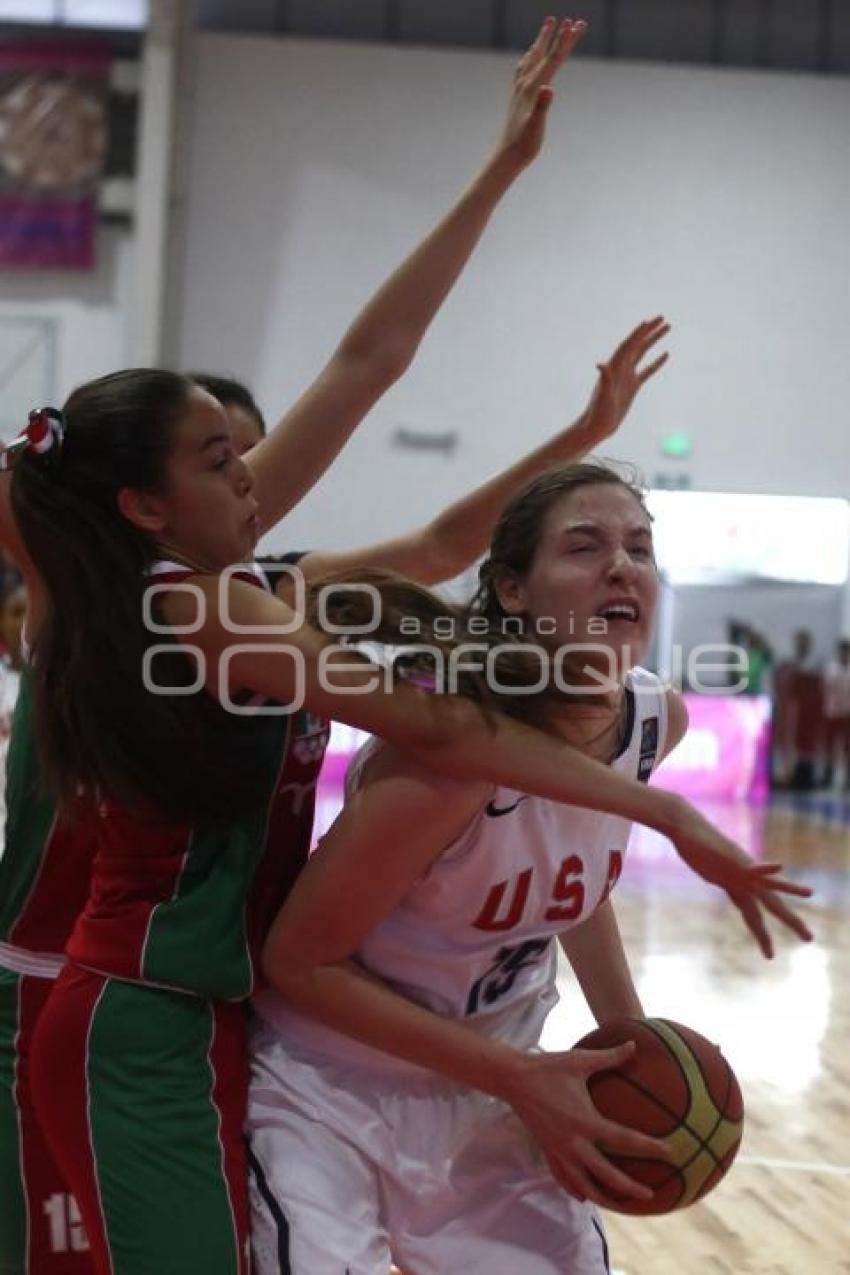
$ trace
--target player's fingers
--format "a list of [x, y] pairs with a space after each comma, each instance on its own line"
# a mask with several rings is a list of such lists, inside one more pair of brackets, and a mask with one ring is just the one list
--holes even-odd
[[571, 1194], [577, 1194], [577, 1199], [590, 1201], [600, 1207], [610, 1207], [611, 1203], [610, 1195], [606, 1193], [605, 1189], [588, 1174], [579, 1167], [574, 1167], [570, 1179], [576, 1184]]
[[666, 1142], [624, 1125], [618, 1124], [601, 1116], [593, 1122], [592, 1130], [589, 1121], [584, 1124], [586, 1136], [595, 1144], [603, 1145], [612, 1152], [619, 1152], [635, 1157], [669, 1160], [672, 1154], [671, 1148]]
[[636, 1046], [634, 1041], [627, 1041], [620, 1045], [605, 1049], [594, 1049], [590, 1050], [578, 1049], [570, 1051], [571, 1057], [580, 1072], [586, 1075], [591, 1075], [599, 1071], [618, 1067], [629, 1060], [634, 1054]]
[[619, 344], [616, 349], [612, 358], [615, 359], [621, 356], [642, 340], [651, 327], [658, 319], [642, 320]]
[[814, 937], [813, 933], [801, 918], [789, 907], [783, 901], [768, 894], [764, 894], [761, 899], [763, 907], [805, 942], [812, 941]]
[[638, 1199], [649, 1200], [653, 1195], [651, 1189], [630, 1177], [615, 1165], [591, 1143], [584, 1143], [581, 1148], [583, 1166], [590, 1171], [602, 1187], [612, 1192]]
[[610, 361], [615, 364], [625, 360], [633, 364], [639, 362], [658, 340], [662, 339], [670, 330], [670, 326], [662, 316], [656, 316], [651, 319], [643, 321], [619, 344]]
[[642, 339], [646, 339], [654, 333], [664, 330], [669, 330], [670, 326], [664, 315], [659, 314], [643, 321], [633, 335]]
[[665, 352], [654, 360], [645, 368], [638, 372], [637, 377], [639, 384], [643, 385], [662, 368], [669, 358], [669, 352]]
[[549, 16], [544, 19], [534, 40], [517, 65], [517, 76], [521, 75], [531, 71], [543, 59], [551, 43], [553, 33], [557, 28], [557, 22], [554, 17]]
[[783, 879], [771, 879], [763, 882], [763, 888], [768, 891], [774, 894], [778, 893], [790, 895], [801, 898], [810, 898], [813, 893], [812, 887], [793, 882]]
[[587, 1198], [585, 1177], [576, 1165], [557, 1156], [546, 1154], [546, 1159], [551, 1173], [558, 1183], [571, 1195], [582, 1202]]
[[639, 353], [637, 358], [642, 358], [648, 353], [651, 348], [668, 335], [671, 329], [671, 325], [666, 322], [662, 322], [644, 334], [638, 344]]
[[777, 877], [777, 873], [785, 870], [785, 865], [776, 863], [749, 865], [747, 871], [750, 878], [757, 878], [761, 887], [767, 890], [791, 895], [802, 898], [810, 898], [813, 893], [812, 887]]
[[777, 861], [755, 862], [751, 860], [747, 860], [746, 865], [749, 871], [755, 875], [767, 877], [774, 877], [786, 870], [786, 864]]
[[602, 1184], [596, 1181], [583, 1167], [579, 1162], [562, 1160], [558, 1157], [549, 1157], [549, 1166], [553, 1175], [562, 1187], [580, 1201], [588, 1200], [602, 1207], [611, 1207], [611, 1197]]
[[752, 895], [745, 893], [730, 892], [730, 896], [740, 911], [745, 923], [750, 930], [764, 956], [769, 960], [773, 957], [773, 943], [767, 930], [759, 903]]
[[666, 322], [663, 314], [656, 314], [642, 321], [638, 326], [637, 331], [653, 328], [660, 324]]
[[585, 32], [587, 24], [582, 20], [573, 20], [568, 18], [562, 20], [550, 34], [549, 46], [537, 69], [538, 74], [545, 77], [545, 82], [551, 80], [569, 56]]

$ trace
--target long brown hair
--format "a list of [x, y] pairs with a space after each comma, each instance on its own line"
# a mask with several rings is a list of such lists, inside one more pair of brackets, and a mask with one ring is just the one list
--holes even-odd
[[[540, 680], [540, 659], [516, 634], [502, 633], [495, 624], [476, 624], [470, 631], [468, 608], [455, 605], [446, 598], [391, 571], [372, 569], [327, 574], [311, 583], [307, 593], [307, 620], [318, 629], [326, 619], [339, 631], [357, 632], [374, 620], [361, 645], [364, 654], [377, 655], [378, 663], [391, 664], [392, 678], [440, 691], [445, 689], [445, 668], [452, 665], [452, 658], [468, 652], [476, 658], [458, 661], [456, 676], [451, 678], [450, 689], [478, 703], [487, 714], [497, 711], [542, 726], [552, 693], [550, 688], [533, 689]], [[381, 605], [377, 616], [362, 586], [371, 586], [379, 596]], [[489, 655], [495, 684], [484, 674]], [[384, 649], [380, 655], [368, 648], [376, 644]], [[326, 592], [320, 613], [317, 599]]]
[[[247, 719], [227, 714], [209, 695], [156, 695], [145, 687], [142, 673], [146, 651], [153, 643], [168, 644], [168, 639], [150, 632], [144, 621], [143, 600], [147, 568], [160, 555], [153, 539], [121, 515], [116, 498], [123, 487], [154, 491], [162, 486], [178, 426], [187, 408], [191, 382], [176, 373], [154, 369], [132, 369], [100, 378], [75, 390], [64, 405], [65, 437], [59, 456], [49, 462], [30, 452], [21, 457], [12, 475], [12, 504], [25, 544], [46, 587], [48, 607], [33, 644], [32, 659], [35, 689], [35, 723], [46, 779], [67, 810], [80, 792], [157, 810], [177, 818], [231, 814], [254, 795], [256, 784], [245, 749]], [[194, 681], [194, 669], [176, 643], [173, 652], [157, 656], [156, 681], [161, 686], [185, 687]]]

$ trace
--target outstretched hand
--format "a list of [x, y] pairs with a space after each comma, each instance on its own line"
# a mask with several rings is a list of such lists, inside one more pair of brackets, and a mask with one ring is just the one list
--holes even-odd
[[519, 1086], [506, 1098], [543, 1153], [553, 1175], [564, 1188], [579, 1199], [588, 1199], [604, 1207], [610, 1200], [605, 1197], [620, 1195], [646, 1200], [651, 1198], [651, 1191], [616, 1167], [599, 1149], [599, 1143], [609, 1151], [635, 1157], [669, 1158], [667, 1144], [602, 1116], [592, 1101], [586, 1084], [594, 1073], [625, 1064], [634, 1052], [634, 1041], [607, 1050], [578, 1049], [557, 1053], [529, 1054], [524, 1061]]
[[666, 351], [641, 367], [649, 352], [670, 332], [670, 326], [661, 315], [639, 324], [622, 342], [607, 361], [597, 365], [599, 376], [587, 407], [583, 415], [583, 424], [588, 436], [589, 446], [595, 446], [617, 430], [628, 413], [639, 391], [666, 363], [669, 356]]
[[519, 62], [515, 73], [507, 118], [500, 143], [500, 149], [513, 157], [520, 167], [524, 167], [534, 160], [540, 151], [544, 137], [546, 116], [554, 96], [551, 83], [560, 68], [570, 55], [586, 30], [586, 23], [582, 20], [548, 18], [544, 22], [534, 42]]
[[721, 833], [685, 802], [684, 813], [677, 829], [669, 834], [682, 860], [703, 879], [725, 890], [731, 901], [738, 909], [764, 956], [771, 959], [775, 950], [765, 922], [765, 913], [769, 913], [804, 941], [810, 941], [814, 936], [803, 921], [781, 896], [785, 894], [805, 899], [812, 895], [812, 889], [781, 877], [783, 865], [775, 862], [756, 863], [736, 844]]

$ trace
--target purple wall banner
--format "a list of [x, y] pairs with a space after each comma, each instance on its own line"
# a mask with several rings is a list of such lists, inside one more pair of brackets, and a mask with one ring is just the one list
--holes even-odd
[[110, 55], [106, 45], [7, 44], [0, 46], [0, 266], [23, 268], [62, 268], [89, 269], [94, 266], [97, 186], [107, 148], [107, 91]]

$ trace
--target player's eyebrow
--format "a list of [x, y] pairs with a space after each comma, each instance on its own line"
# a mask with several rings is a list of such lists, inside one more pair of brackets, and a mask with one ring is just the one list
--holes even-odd
[[[587, 535], [597, 538], [603, 538], [607, 532], [599, 524], [591, 522], [579, 522], [569, 524], [563, 527], [560, 534], [564, 536], [577, 534], [582, 535]], [[652, 539], [652, 530], [644, 523], [636, 523], [627, 529], [627, 534], [631, 536], [641, 536]]]
[[203, 453], [209, 448], [218, 444], [231, 442], [231, 437], [229, 433], [223, 433], [210, 436], [201, 443], [197, 448], [198, 452]]

